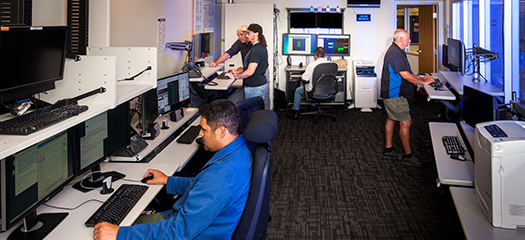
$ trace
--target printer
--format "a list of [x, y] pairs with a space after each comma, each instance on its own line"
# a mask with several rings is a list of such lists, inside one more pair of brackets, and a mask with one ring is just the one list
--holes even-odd
[[366, 60], [353, 60], [354, 74], [354, 83], [352, 87], [352, 92], [354, 107], [357, 108], [361, 108], [361, 112], [372, 112], [371, 108], [377, 108], [377, 76], [375, 72], [375, 66], [372, 61]]
[[521, 121], [510, 121], [493, 121], [476, 124], [475, 132], [474, 154], [475, 180], [475, 194], [481, 208], [488, 219], [494, 227], [513, 229], [525, 227], [525, 122]]

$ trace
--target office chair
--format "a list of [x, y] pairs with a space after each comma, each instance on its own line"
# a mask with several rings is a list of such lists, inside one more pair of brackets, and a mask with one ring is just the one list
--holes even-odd
[[265, 103], [262, 97], [259, 96], [251, 98], [240, 101], [235, 104], [239, 111], [241, 115], [241, 124], [239, 128], [239, 134], [243, 133], [244, 129], [248, 123], [249, 116], [254, 112], [265, 109]]
[[269, 142], [274, 138], [277, 130], [277, 115], [272, 110], [261, 110], [253, 113], [250, 117], [249, 121], [244, 131], [244, 137], [247, 142], [252, 142], [257, 143], [255, 149], [251, 149], [253, 157], [252, 174], [251, 183], [246, 205], [240, 220], [236, 228], [232, 237], [233, 240], [251, 240], [266, 239], [266, 234], [268, 223], [270, 218], [269, 214], [270, 176], [270, 168], [271, 164], [270, 159], [271, 146]]
[[315, 103], [316, 111], [311, 112], [301, 113], [301, 115], [315, 115], [314, 120], [315, 124], [320, 116], [327, 116], [332, 118], [332, 122], [336, 120], [336, 115], [332, 113], [332, 114], [322, 110], [321, 103], [328, 103], [332, 101], [335, 97], [337, 93], [336, 82], [337, 81], [336, 76], [338, 69], [338, 65], [333, 62], [327, 62], [317, 65], [314, 69], [313, 76], [311, 81], [313, 81], [313, 88], [311, 92], [307, 92], [305, 88], [305, 101], [311, 103]]

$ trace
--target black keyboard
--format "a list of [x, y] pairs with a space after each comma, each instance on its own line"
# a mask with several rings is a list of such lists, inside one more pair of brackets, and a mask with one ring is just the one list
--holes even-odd
[[84, 105], [70, 104], [64, 105], [63, 103], [58, 105], [54, 105], [41, 108], [26, 114], [0, 123], [0, 134], [19, 135], [27, 135], [40, 130], [71, 117], [75, 116], [83, 112], [88, 110], [88, 106]]
[[201, 129], [201, 127], [197, 125], [193, 125], [188, 128], [177, 140], [178, 144], [179, 143], [191, 144], [199, 134]]
[[95, 211], [95, 213], [84, 223], [88, 227], [94, 227], [97, 223], [104, 222], [112, 223], [118, 226], [147, 190], [150, 187], [143, 185], [139, 185], [123, 184], [112, 194], [100, 208]]
[[458, 136], [443, 136], [442, 139], [445, 149], [446, 147], [447, 154], [456, 154], [463, 155], [465, 152], [463, 146], [462, 146]]
[[224, 71], [226, 72], [223, 72], [216, 77], [218, 79], [231, 79], [229, 77], [225, 76], [228, 72]]

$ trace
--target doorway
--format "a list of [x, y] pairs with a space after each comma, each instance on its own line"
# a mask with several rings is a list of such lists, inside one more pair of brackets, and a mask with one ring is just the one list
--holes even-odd
[[411, 65], [413, 73], [432, 73], [437, 71], [438, 53], [436, 19], [437, 18], [436, 5], [397, 5], [396, 13], [397, 28], [405, 29], [410, 35], [411, 42], [405, 51], [407, 52], [407, 57]]

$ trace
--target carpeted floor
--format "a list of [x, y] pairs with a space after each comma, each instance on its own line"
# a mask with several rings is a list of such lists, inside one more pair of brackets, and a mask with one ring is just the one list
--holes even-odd
[[[427, 101], [422, 94], [417, 93], [415, 100], [410, 104], [413, 123], [411, 130], [411, 145], [420, 157], [431, 161], [431, 166], [423, 169], [405, 166], [401, 162], [381, 159], [384, 143], [384, 125], [386, 121], [386, 111], [374, 109], [372, 113], [363, 113], [355, 109], [344, 111], [340, 108], [336, 110], [338, 120], [334, 123], [328, 118], [320, 119], [317, 124], [313, 123], [311, 115], [298, 120], [287, 118], [285, 112], [278, 112], [279, 120], [279, 130], [273, 142], [271, 181], [271, 191], [270, 212], [272, 219], [268, 228], [268, 239], [465, 239], [451, 196], [446, 189], [442, 191], [436, 187], [437, 174], [431, 145], [428, 123], [423, 117], [435, 117], [440, 111], [437, 103]], [[398, 136], [398, 126], [394, 136], [394, 147], [401, 150], [402, 146]]]

